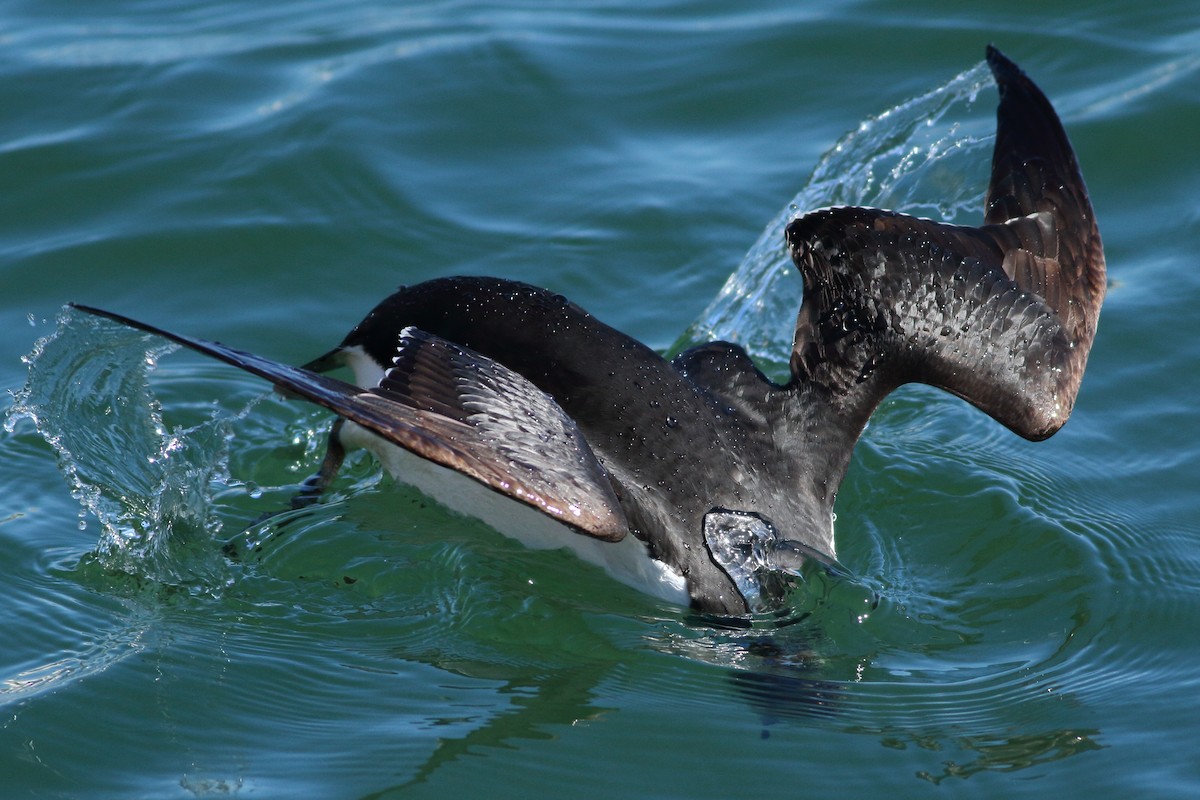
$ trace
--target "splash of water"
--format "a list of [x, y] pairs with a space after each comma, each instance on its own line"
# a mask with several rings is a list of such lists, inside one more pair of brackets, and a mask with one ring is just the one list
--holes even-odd
[[973, 109], [980, 90], [991, 84], [990, 73], [982, 62], [938, 88], [866, 120], [840, 140], [818, 163], [805, 186], [765, 229], [713, 301], [677, 344], [676, 350], [698, 341], [723, 340], [740, 343], [770, 375], [786, 376], [790, 352], [791, 323], [800, 305], [802, 286], [784, 246], [784, 228], [794, 217], [813, 209], [834, 205], [859, 205], [880, 207], [953, 221], [960, 215], [981, 217], [995, 121]]
[[98, 564], [102, 570], [136, 576], [165, 584], [212, 591], [226, 581], [213, 542], [222, 525], [212, 509], [214, 486], [226, 484], [228, 420], [212, 419], [190, 428], [167, 429], [148, 378], [160, 358], [177, 347], [155, 337], [65, 309], [59, 316], [55, 332], [37, 342], [25, 361], [30, 368], [26, 384], [15, 396], [4, 426], [11, 433], [22, 420], [29, 420], [57, 454], [60, 468], [80, 506], [80, 529], [86, 528], [91, 517], [100, 522], [101, 534], [94, 552], [84, 565]]

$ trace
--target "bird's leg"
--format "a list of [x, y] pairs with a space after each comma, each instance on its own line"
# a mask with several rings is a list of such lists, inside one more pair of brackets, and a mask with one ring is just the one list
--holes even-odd
[[323, 494], [335, 478], [345, 458], [346, 450], [340, 439], [340, 431], [345, 419], [339, 417], [334, 423], [328, 436], [326, 453], [318, 472], [305, 480], [300, 490], [292, 498], [289, 506], [293, 509], [302, 509], [319, 502]]
[[[346, 450], [340, 439], [339, 433], [344, 420], [339, 417], [335, 422], [328, 437], [326, 452], [318, 472], [305, 480], [300, 489], [291, 499], [288, 510], [304, 509], [319, 502], [323, 494], [335, 478], [345, 458]], [[248, 532], [267, 520], [284, 513], [284, 510], [266, 512], [259, 517], [240, 534], [222, 545], [222, 551], [229, 558], [240, 560], [246, 547], [245, 541], [239, 548], [239, 541], [243, 540]], [[254, 552], [261, 549], [261, 541], [251, 548]]]

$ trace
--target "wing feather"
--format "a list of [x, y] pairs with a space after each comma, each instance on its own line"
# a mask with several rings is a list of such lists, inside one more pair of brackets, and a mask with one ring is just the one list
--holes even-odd
[[484, 356], [415, 329], [403, 332], [394, 365], [378, 387], [366, 390], [345, 382], [202, 339], [179, 335], [108, 311], [75, 304], [77, 309], [153, 333], [258, 375], [377, 434], [385, 440], [439, 464], [472, 477], [496, 491], [535, 508], [583, 534], [607, 541], [621, 541], [629, 528], [608, 476], [575, 426], [555, 402], [522, 377]]
[[825, 389], [836, 412], [859, 430], [881, 399], [900, 384], [917, 381], [939, 386], [969, 401], [1024, 437], [1042, 440], [1057, 431], [1071, 413], [1093, 339], [1105, 288], [1105, 262], [1094, 215], [1074, 154], [1054, 110], [1039, 89], [1008, 59], [991, 47], [987, 55], [1000, 89], [997, 138], [984, 225], [978, 228], [945, 224], [876, 209], [838, 208], [820, 210], [795, 219], [786, 230], [789, 249], [804, 278], [805, 290], [792, 357], [793, 375]]

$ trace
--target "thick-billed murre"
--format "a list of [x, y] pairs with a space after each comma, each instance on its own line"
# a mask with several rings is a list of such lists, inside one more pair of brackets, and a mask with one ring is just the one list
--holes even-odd
[[[632, 585], [713, 614], [740, 615], [769, 605], [773, 572], [794, 572], [808, 558], [833, 562], [833, 504], [856, 441], [877, 404], [898, 385], [915, 381], [935, 385], [969, 401], [1020, 435], [1035, 441], [1051, 436], [1070, 415], [1093, 338], [1107, 281], [1101, 239], [1076, 158], [1051, 104], [1027, 75], [991, 46], [986, 57], [999, 87], [998, 126], [982, 227], [951, 225], [872, 208], [836, 207], [803, 214], [786, 226], [786, 244], [805, 281], [787, 385], [771, 383], [738, 345], [712, 341], [669, 360], [548, 290], [496, 278], [453, 277], [403, 288], [379, 303], [334, 350], [303, 367], [292, 367], [212, 342], [186, 337], [95, 308], [75, 307], [150, 331], [249, 371], [340, 415], [309, 496], [316, 496], [336, 474], [346, 447], [366, 447], [378, 455], [389, 474], [536, 547], [568, 547]], [[353, 369], [357, 386], [319, 373], [342, 365]]]

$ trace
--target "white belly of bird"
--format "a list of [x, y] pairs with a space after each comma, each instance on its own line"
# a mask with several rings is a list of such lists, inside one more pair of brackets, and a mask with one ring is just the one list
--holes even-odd
[[346, 448], [361, 447], [374, 453], [388, 473], [399, 483], [410, 485], [455, 512], [481, 520], [497, 531], [532, 549], [568, 549], [584, 561], [602, 568], [618, 581], [653, 596], [676, 604], [688, 605], [689, 599], [684, 578], [668, 565], [651, 558], [645, 545], [634, 536], [628, 535], [618, 543], [607, 542], [578, 533], [533, 508], [509, 498], [462, 474], [424, 459], [386, 441], [355, 423], [345, 421], [341, 431], [341, 439]]

